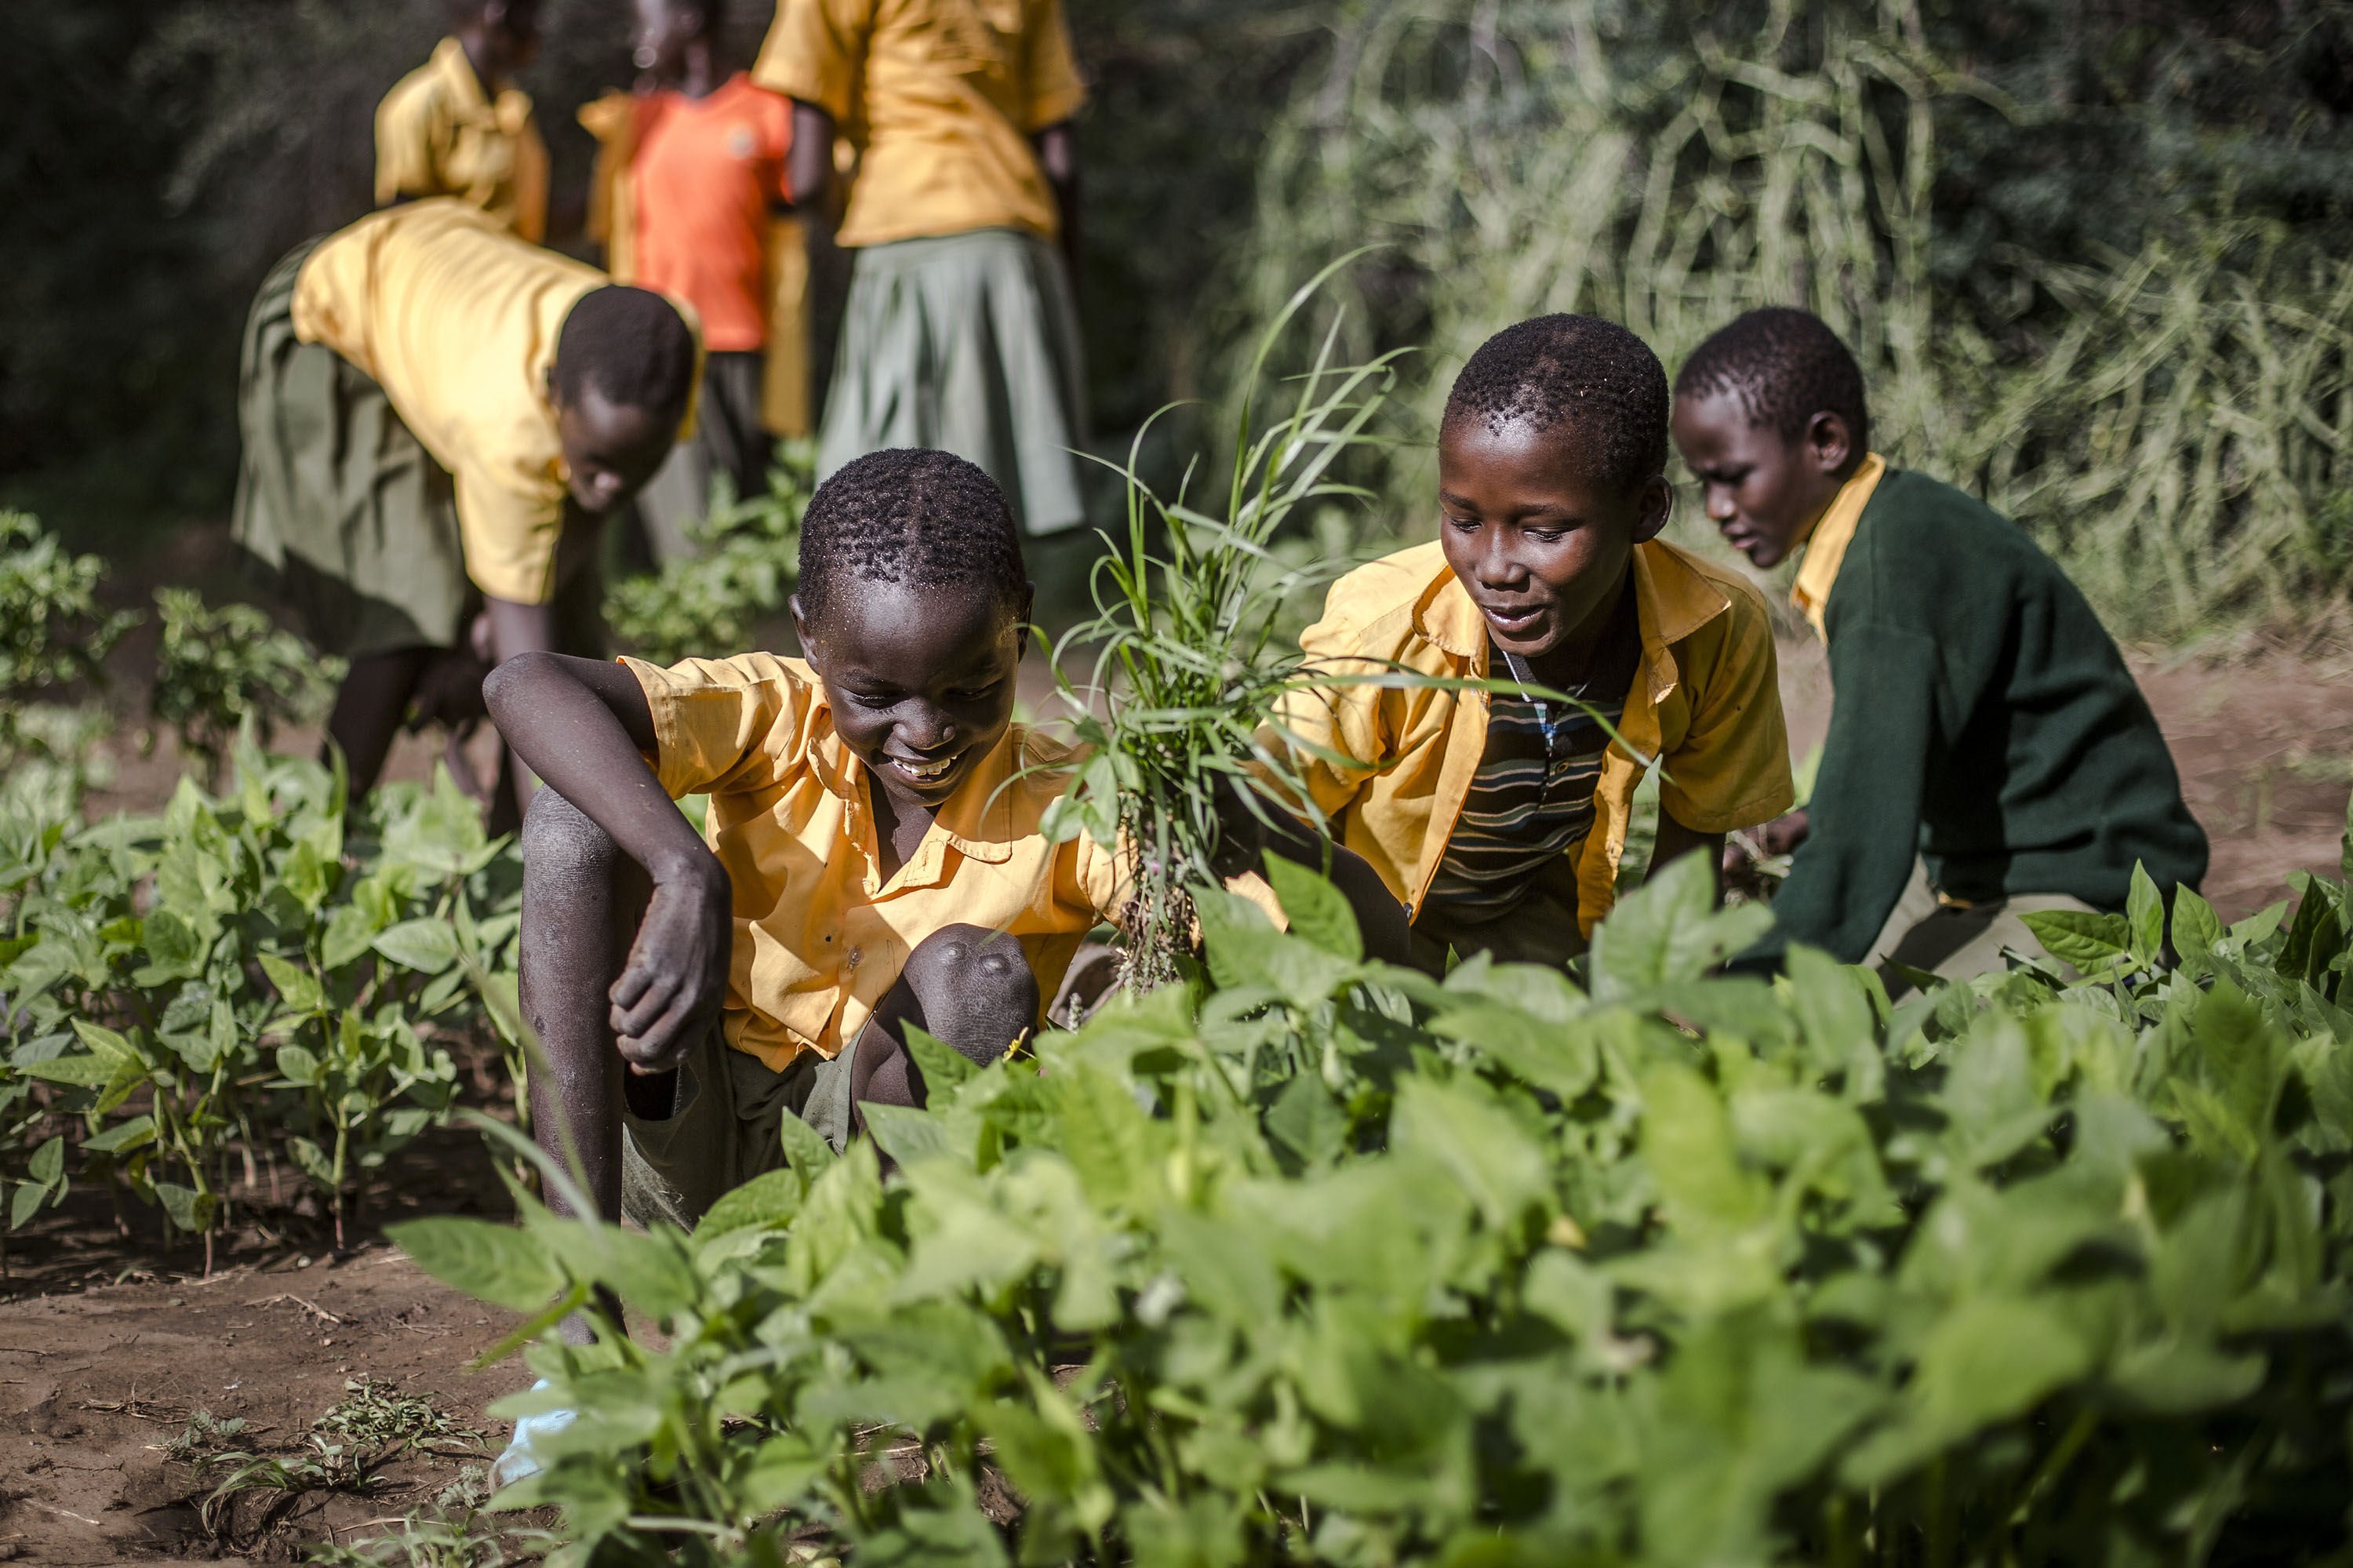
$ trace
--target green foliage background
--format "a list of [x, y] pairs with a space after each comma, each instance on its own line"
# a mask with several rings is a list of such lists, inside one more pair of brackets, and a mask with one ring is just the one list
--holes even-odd
[[[1084, 302], [1097, 429], [1125, 432], [1170, 397], [1225, 397], [1260, 322], [1295, 281], [1366, 239], [1392, 246], [1356, 274], [1364, 348], [1426, 345], [1432, 388], [1482, 331], [1524, 311], [1571, 303], [1624, 314], [1672, 360], [1720, 314], [1761, 298], [1803, 299], [1827, 309], [1866, 349], [1897, 452], [1940, 467], [2018, 511], [2085, 574], [2103, 608], [2143, 631], [2181, 633], [2213, 613], [2282, 618], [2337, 592], [2353, 554], [2344, 473], [2348, 201], [2353, 190], [2353, 9], [2343, 0], [2217, 7], [2173, 0], [1842, 0], [1800, 8], [1756, 0], [1637, 5], [1623, 0], [1328, 0], [1275, 7], [1233, 0], [1074, 0], [1069, 10], [1097, 97], [1082, 126], [1089, 187]], [[232, 345], [251, 287], [282, 249], [365, 207], [372, 104], [439, 31], [438, 0], [349, 8], [315, 0], [93, 0], [26, 12], [1, 69], [20, 111], [0, 133], [0, 194], [16, 215], [0, 243], [0, 490], [37, 496], [70, 537], [217, 508], [233, 475]], [[589, 151], [571, 108], [628, 75], [619, 0], [549, 0], [547, 47], [528, 75], [557, 156], [557, 192], [576, 204]], [[1414, 527], [1422, 485], [1409, 455], [1383, 476], [1383, 528]], [[731, 25], [747, 58], [766, 7], [741, 5]]]

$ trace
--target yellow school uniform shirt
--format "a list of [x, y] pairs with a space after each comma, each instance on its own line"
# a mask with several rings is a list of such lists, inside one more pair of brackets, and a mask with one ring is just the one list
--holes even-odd
[[[1757, 592], [1730, 571], [1660, 540], [1636, 546], [1632, 566], [1641, 656], [1619, 727], [1625, 739], [1608, 747], [1596, 789], [1594, 825], [1577, 853], [1578, 920], [1587, 936], [1611, 906], [1634, 793], [1652, 757], [1663, 762], [1661, 803], [1685, 828], [1710, 834], [1766, 821], [1789, 808], [1793, 791], [1770, 623]], [[1283, 705], [1278, 736], [1343, 843], [1365, 856], [1412, 914], [1419, 911], [1485, 750], [1487, 707], [1483, 692], [1364, 684], [1297, 693]], [[1485, 678], [1490, 643], [1484, 621], [1433, 541], [1356, 569], [1332, 587], [1323, 618], [1301, 638], [1309, 659], [1335, 674], [1377, 674], [1399, 671], [1448, 679]]]
[[657, 777], [671, 797], [706, 792], [705, 840], [728, 873], [733, 890], [733, 943], [723, 1027], [729, 1044], [779, 1071], [806, 1049], [831, 1059], [862, 1028], [923, 938], [953, 923], [1008, 931], [1020, 941], [1044, 998], [1050, 1001], [1086, 933], [1108, 916], [1118, 895], [1117, 856], [1085, 837], [1056, 846], [1039, 832], [1043, 809], [1069, 787], [1072, 750], [1017, 724], [940, 810], [914, 854], [887, 882], [881, 877], [863, 768], [837, 736], [824, 686], [805, 662], [757, 652], [663, 669], [632, 659], [623, 661], [644, 688], [655, 721]]
[[754, 83], [825, 110], [860, 158], [839, 240], [851, 247], [1009, 226], [1051, 238], [1060, 231], [1058, 207], [1030, 143], [1031, 135], [1071, 117], [1085, 101], [1059, 0], [782, 0], [753, 74]]
[[299, 339], [325, 344], [378, 382], [405, 424], [453, 478], [468, 575], [486, 594], [509, 601], [538, 605], [554, 597], [556, 547], [563, 531], [567, 477], [546, 380], [565, 318], [584, 295], [608, 283], [605, 273], [523, 240], [466, 201], [446, 197], [400, 205], [362, 219], [320, 243], [298, 274], [290, 315]]
[[1823, 641], [1827, 641], [1825, 618], [1828, 600], [1863, 512], [1886, 471], [1883, 459], [1872, 453], [1843, 485], [1809, 535], [1803, 559], [1792, 588], [1791, 599]]
[[379, 207], [403, 198], [458, 196], [529, 240], [539, 242], [544, 236], [549, 175], [549, 158], [527, 94], [511, 86], [489, 101], [462, 45], [456, 38], [444, 38], [427, 64], [400, 80], [378, 105], [375, 126], [377, 158], [375, 197]]

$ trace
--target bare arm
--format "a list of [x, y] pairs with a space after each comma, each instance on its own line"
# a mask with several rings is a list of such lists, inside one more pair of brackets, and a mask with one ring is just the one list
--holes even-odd
[[622, 1055], [639, 1072], [676, 1067], [723, 1004], [732, 941], [732, 895], [727, 874], [668, 795], [641, 756], [657, 747], [651, 711], [641, 686], [623, 665], [533, 651], [503, 661], [484, 684], [493, 722], [520, 758], [646, 870], [653, 884], [652, 896], [621, 975], [611, 990], [611, 1022]]
[[1067, 121], [1039, 131], [1033, 141], [1043, 171], [1055, 194], [1060, 216], [1060, 240], [1074, 291], [1077, 285], [1082, 250], [1080, 167], [1074, 129]]
[[1725, 835], [1722, 833], [1701, 833], [1684, 826], [1662, 810], [1652, 855], [1647, 875], [1653, 874], [1696, 848], [1704, 852], [1715, 899], [1721, 900], [1723, 893], [1723, 866]]
[[834, 225], [834, 144], [836, 129], [832, 117], [825, 110], [801, 101], [794, 100], [792, 143], [787, 163], [787, 179], [794, 207], [805, 224], [830, 237]]

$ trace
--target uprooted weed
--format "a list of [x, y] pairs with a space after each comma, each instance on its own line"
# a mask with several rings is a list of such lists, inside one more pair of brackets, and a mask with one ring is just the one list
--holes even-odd
[[[192, 1463], [198, 1486], [209, 1485], [197, 1504], [200, 1523], [209, 1538], [231, 1545], [256, 1539], [276, 1525], [298, 1499], [312, 1493], [335, 1492], [362, 1497], [377, 1496], [386, 1483], [383, 1467], [411, 1452], [446, 1457], [476, 1457], [482, 1451], [482, 1433], [460, 1424], [427, 1396], [388, 1390], [365, 1376], [345, 1381], [345, 1397], [318, 1415], [301, 1445], [286, 1452], [264, 1453], [224, 1446], [248, 1430], [242, 1419], [218, 1420], [202, 1409], [193, 1413], [187, 1431], [166, 1448], [167, 1456]], [[240, 1519], [239, 1499], [257, 1496], [259, 1514]]]
[[396, 1563], [406, 1568], [503, 1568], [541, 1559], [557, 1540], [545, 1530], [518, 1525], [513, 1515], [485, 1511], [494, 1488], [485, 1465], [465, 1465], [455, 1482], [441, 1491], [431, 1503], [412, 1510], [400, 1518], [371, 1521], [385, 1532], [346, 1544], [329, 1542], [313, 1549], [310, 1561], [333, 1568], [382, 1568]]

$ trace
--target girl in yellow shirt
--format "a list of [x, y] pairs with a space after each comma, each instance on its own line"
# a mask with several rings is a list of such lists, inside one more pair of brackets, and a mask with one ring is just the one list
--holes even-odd
[[[601, 650], [594, 552], [601, 517], [638, 491], [663, 461], [690, 414], [699, 352], [693, 325], [659, 294], [611, 285], [601, 272], [526, 242], [460, 198], [439, 197], [395, 207], [296, 249], [271, 272], [248, 319], [241, 368], [240, 420], [245, 440], [234, 533], [248, 559], [277, 588], [317, 645], [351, 662], [328, 730], [345, 755], [355, 794], [372, 786], [396, 728], [415, 703], [417, 722], [480, 715], [480, 667], [533, 649]], [[531, 782], [514, 769], [494, 802], [493, 825], [518, 823]]]

